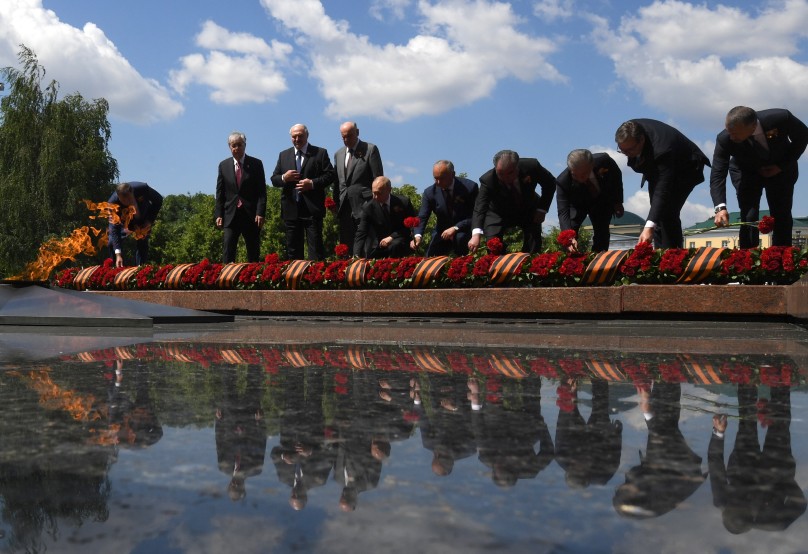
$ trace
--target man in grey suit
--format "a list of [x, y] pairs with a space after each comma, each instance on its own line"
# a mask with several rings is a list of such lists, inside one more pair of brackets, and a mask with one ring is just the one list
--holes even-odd
[[359, 130], [355, 122], [345, 122], [339, 127], [344, 146], [335, 153], [335, 163], [336, 177], [333, 183], [333, 198], [337, 205], [337, 214], [339, 225], [339, 242], [353, 249], [356, 232], [362, 212], [362, 205], [372, 197], [371, 186], [375, 178], [383, 175], [383, 166], [378, 148], [373, 144], [359, 140]]

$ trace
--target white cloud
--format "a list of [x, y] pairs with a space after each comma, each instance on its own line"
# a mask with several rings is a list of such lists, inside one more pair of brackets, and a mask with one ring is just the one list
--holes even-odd
[[412, 0], [372, 0], [369, 12], [371, 16], [381, 21], [385, 19], [385, 13], [390, 13], [394, 19], [399, 20], [404, 19], [406, 9], [412, 4]]
[[557, 19], [565, 19], [570, 18], [573, 14], [573, 0], [539, 0], [534, 5], [534, 14], [541, 19], [548, 21], [553, 21]]
[[347, 22], [334, 20], [327, 16], [320, 0], [261, 0], [268, 13], [295, 34], [298, 44], [309, 51], [312, 76], [320, 82], [320, 89], [328, 102], [327, 113], [337, 118], [370, 115], [390, 120], [401, 121], [420, 116], [440, 113], [487, 97], [501, 80], [510, 78], [531, 81], [542, 78], [551, 82], [563, 82], [567, 80], [545, 58], [556, 49], [552, 41], [523, 33], [518, 28], [522, 22], [508, 4], [484, 0], [448, 0], [435, 3], [419, 0], [417, 6], [422, 31], [404, 44], [373, 45], [367, 37], [351, 33]]
[[617, 28], [613, 30], [604, 18], [592, 16], [595, 27], [592, 36], [600, 52], [612, 59], [617, 75], [633, 88], [638, 90], [648, 105], [693, 121], [721, 122], [728, 109], [735, 105], [745, 104], [759, 109], [784, 106], [797, 111], [808, 111], [808, 99], [804, 92], [808, 86], [808, 65], [799, 60], [801, 56], [800, 43], [808, 34], [808, 0], [780, 0], [767, 2], [758, 12], [750, 13], [739, 8], [720, 5], [710, 9], [705, 3], [693, 4], [676, 0], [658, 1], [640, 9], [636, 14], [623, 17]]
[[262, 39], [246, 33], [233, 33], [211, 21], [205, 21], [195, 43], [200, 47], [210, 50], [208, 54], [192, 54], [181, 58], [181, 69], [170, 71], [170, 81], [174, 89], [181, 94], [192, 84], [204, 84], [212, 89], [210, 96], [214, 102], [225, 104], [272, 101], [288, 89], [284, 76], [278, 67], [292, 51], [291, 45], [276, 41], [268, 44]]
[[59, 81], [61, 93], [78, 92], [87, 99], [104, 97], [109, 103], [111, 115], [134, 123], [148, 123], [174, 118], [184, 111], [182, 105], [172, 98], [167, 89], [155, 80], [140, 75], [98, 27], [89, 21], [81, 30], [62, 22], [53, 11], [44, 8], [41, 0], [4, 0], [0, 5], [0, 65], [17, 66], [17, 54], [21, 43], [35, 52], [39, 62], [47, 71], [46, 79]]

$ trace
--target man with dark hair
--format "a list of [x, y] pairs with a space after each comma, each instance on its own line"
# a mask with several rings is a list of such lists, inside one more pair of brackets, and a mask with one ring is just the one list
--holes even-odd
[[628, 167], [643, 175], [641, 187], [647, 180], [649, 189], [650, 210], [643, 230], [637, 242], [653, 242], [657, 248], [680, 248], [684, 245], [680, 213], [690, 193], [696, 185], [704, 181], [703, 168], [711, 164], [700, 149], [680, 131], [662, 122], [650, 119], [633, 119], [623, 123], [616, 131], [615, 138], [619, 151], [628, 157]]
[[[585, 149], [578, 149], [570, 152], [567, 158], [567, 168], [557, 177], [556, 201], [561, 231], [572, 229], [577, 233], [586, 217], [590, 218], [594, 233], [592, 251], [597, 252], [609, 250], [610, 236], [609, 226], [612, 216], [623, 217], [623, 190], [622, 173], [614, 160], [606, 153], [593, 153]], [[577, 240], [574, 239], [570, 249], [577, 250]]]
[[116, 267], [123, 267], [124, 262], [123, 258], [122, 243], [124, 237], [131, 234], [136, 240], [136, 265], [140, 266], [146, 263], [148, 258], [149, 236], [163, 202], [163, 196], [145, 182], [121, 182], [107, 202], [119, 206], [118, 213], [118, 219], [110, 219], [108, 231], [110, 255], [114, 262]]
[[[757, 112], [749, 107], [736, 106], [728, 112], [725, 122], [725, 129], [717, 135], [710, 177], [710, 190], [715, 209], [715, 225], [724, 226], [729, 224], [726, 203], [726, 179], [729, 172], [736, 191], [742, 223], [758, 221], [761, 195], [765, 189], [770, 212], [775, 221], [772, 238], [772, 246], [790, 246], [792, 242], [792, 207], [794, 187], [798, 177], [798, 160], [808, 145], [808, 127], [786, 109], [768, 109]], [[754, 225], [743, 225], [739, 231], [739, 247], [751, 248], [759, 245], [758, 230]]]
[[[469, 251], [474, 252], [479, 245], [482, 235], [487, 239], [497, 237], [501, 239], [508, 228], [517, 227], [521, 228], [524, 234], [522, 252], [535, 253], [541, 249], [541, 225], [550, 206], [557, 184], [555, 177], [534, 158], [520, 158], [518, 154], [511, 150], [502, 150], [494, 156], [494, 168], [480, 177], [480, 190], [476, 200], [472, 222], [472, 236], [468, 243]], [[536, 185], [541, 185], [541, 196], [536, 194]]]

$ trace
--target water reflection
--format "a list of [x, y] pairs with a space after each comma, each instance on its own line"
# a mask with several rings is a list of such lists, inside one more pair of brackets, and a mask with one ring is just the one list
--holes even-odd
[[[752, 530], [785, 531], [807, 510], [792, 442], [791, 395], [802, 393], [803, 376], [794, 360], [784, 355], [723, 356], [571, 351], [533, 348], [486, 350], [409, 346], [222, 344], [198, 342], [142, 344], [68, 355], [48, 365], [6, 368], [0, 374], [3, 446], [0, 451], [1, 544], [12, 550], [40, 551], [60, 542], [64, 532], [103, 524], [121, 503], [119, 487], [134, 495], [116, 466], [124, 450], [150, 475], [175, 464], [173, 452], [193, 446], [216, 476], [198, 476], [200, 490], [216, 489], [209, 511], [254, 508], [283, 522], [273, 498], [283, 499], [282, 512], [316, 514], [316, 520], [389, 514], [390, 504], [413, 510], [438, 498], [451, 497], [447, 510], [478, 522], [532, 536], [537, 492], [558, 510], [561, 504], [573, 527], [581, 516], [607, 523], [610, 542], [640, 523], [682, 510], [697, 518], [718, 517], [730, 535]], [[177, 429], [190, 429], [194, 439], [177, 447], [167, 444]], [[491, 487], [508, 495], [498, 510], [488, 508], [479, 498], [496, 496]], [[170, 487], [172, 476], [167, 473], [161, 486]], [[733, 443], [727, 459], [724, 442]], [[273, 465], [265, 470], [266, 451]], [[217, 504], [220, 495], [231, 507]]]

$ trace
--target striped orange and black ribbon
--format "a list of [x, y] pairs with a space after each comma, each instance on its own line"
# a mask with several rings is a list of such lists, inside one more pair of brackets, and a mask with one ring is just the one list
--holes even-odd
[[221, 355], [224, 361], [228, 363], [235, 364], [246, 364], [246, 361], [234, 350], [227, 349], [229, 350], [221, 350]]
[[365, 283], [368, 263], [368, 260], [364, 259], [358, 259], [354, 261], [347, 267], [345, 275], [346, 282], [349, 287], [354, 288], [362, 287]]
[[439, 256], [435, 257], [426, 258], [420, 261], [414, 270], [412, 277], [412, 288], [426, 288], [432, 280], [437, 276], [442, 268], [449, 260], [449, 256]]
[[183, 264], [180, 264], [171, 269], [166, 276], [164, 283], [164, 288], [171, 289], [175, 289], [179, 288], [182, 282], [182, 277], [188, 269], [195, 264], [190, 263]]
[[126, 289], [128, 280], [136, 274], [140, 268], [138, 266], [126, 268], [115, 276], [114, 281], [114, 285], [116, 289], [121, 290]]
[[87, 267], [78, 272], [73, 282], [74, 287], [78, 290], [85, 290], [93, 273], [101, 266], [99, 265]]
[[292, 367], [301, 368], [310, 366], [311, 364], [303, 355], [300, 351], [293, 348], [287, 348], [283, 354], [288, 361]]
[[189, 363], [193, 362], [190, 356], [184, 353], [181, 346], [171, 345], [166, 347], [165, 353], [175, 360], [180, 362]]
[[624, 375], [618, 368], [616, 364], [600, 359], [587, 359], [585, 363], [591, 374], [604, 380], [609, 381], [620, 382], [626, 380]]
[[412, 354], [414, 360], [417, 366], [421, 369], [428, 372], [445, 374], [449, 372], [446, 367], [434, 353], [424, 349], [416, 349]]
[[581, 279], [581, 284], [588, 285], [611, 285], [615, 280], [618, 272], [628, 255], [628, 250], [612, 250], [598, 253], [588, 265]]
[[529, 257], [528, 253], [511, 253], [500, 256], [491, 264], [489, 271], [490, 280], [492, 284], [499, 285], [503, 284], [509, 281], [523, 262]]
[[223, 266], [222, 270], [219, 275], [216, 282], [220, 288], [233, 288], [241, 271], [249, 264], [245, 263], [231, 263]]
[[501, 354], [496, 353], [491, 355], [490, 363], [491, 368], [501, 374], [508, 377], [521, 379], [527, 377], [527, 373], [522, 368], [517, 359], [513, 358], [509, 358]]
[[287, 289], [294, 290], [298, 289], [303, 276], [311, 263], [311, 261], [305, 260], [292, 260], [289, 264], [284, 272], [284, 276], [287, 284]]
[[352, 346], [347, 349], [346, 358], [351, 367], [355, 369], [368, 369], [369, 367], [366, 360], [364, 350], [362, 347]]
[[707, 279], [713, 271], [719, 267], [721, 263], [721, 255], [725, 249], [712, 247], [700, 247], [688, 263], [682, 275], [677, 279], [677, 283], [699, 283]]
[[720, 375], [720, 373], [712, 363], [708, 360], [687, 354], [682, 354], [680, 358], [685, 368], [695, 383], [704, 384], [721, 384], [723, 380]]

